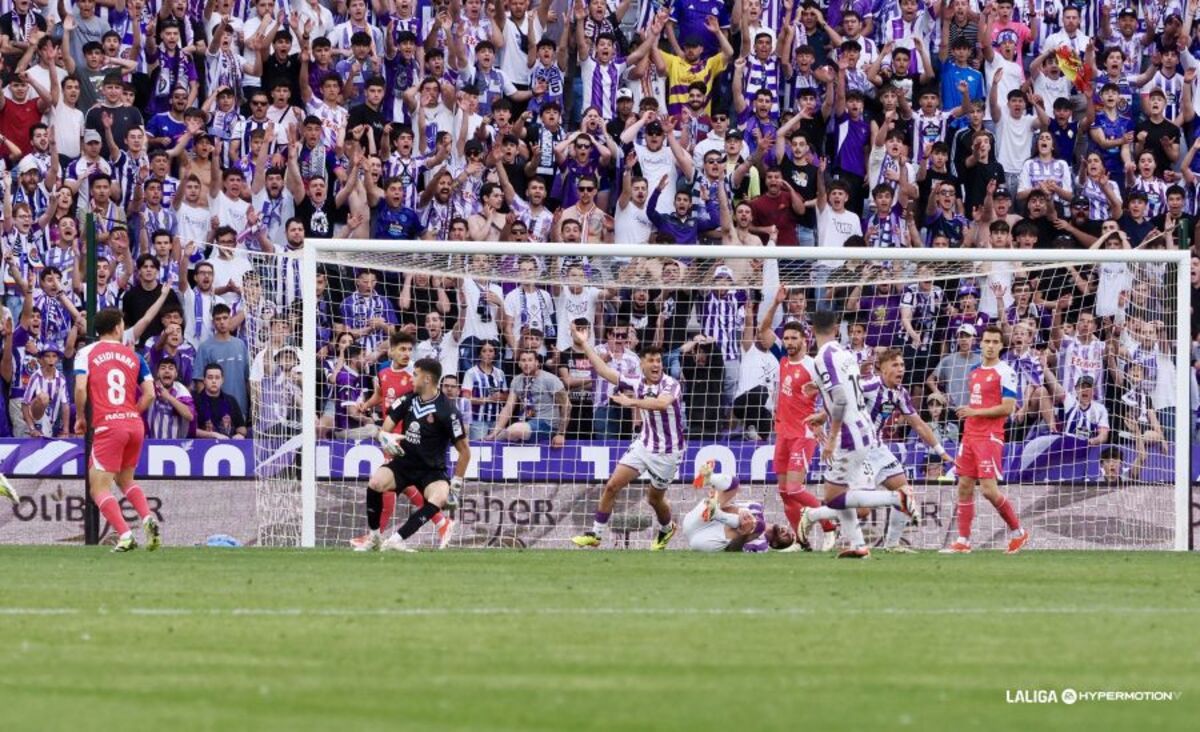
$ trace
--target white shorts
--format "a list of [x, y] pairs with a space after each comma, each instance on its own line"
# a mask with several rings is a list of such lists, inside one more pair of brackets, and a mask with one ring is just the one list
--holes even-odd
[[905, 475], [904, 469], [895, 456], [885, 445], [850, 451], [838, 450], [834, 452], [832, 464], [825, 472], [824, 482], [856, 489], [875, 487], [881, 487], [888, 480], [897, 475]]
[[690, 549], [695, 551], [710, 552], [716, 552], [725, 551], [731, 541], [726, 536], [724, 525], [714, 520], [706, 522], [701, 518], [706, 503], [702, 501], [689, 511], [683, 519], [682, 528]]
[[667, 490], [676, 480], [679, 468], [684, 458], [684, 452], [664, 453], [656, 453], [651, 451], [639, 441], [634, 441], [628, 450], [619, 460], [619, 464], [627, 466], [638, 471], [639, 475], [644, 473], [648, 476], [652, 487], [658, 490]]

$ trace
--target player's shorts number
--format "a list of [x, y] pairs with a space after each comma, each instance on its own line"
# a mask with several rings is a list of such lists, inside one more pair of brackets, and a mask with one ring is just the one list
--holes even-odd
[[127, 386], [125, 374], [118, 370], [110, 370], [107, 375], [107, 385], [108, 389], [107, 394], [111, 405], [118, 406], [125, 404], [127, 391]]

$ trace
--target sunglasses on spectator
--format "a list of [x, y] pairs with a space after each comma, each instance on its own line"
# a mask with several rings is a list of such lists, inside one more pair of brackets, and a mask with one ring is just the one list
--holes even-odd
[[582, 185], [577, 187], [578, 192], [593, 192], [597, 189], [595, 186], [587, 185]]

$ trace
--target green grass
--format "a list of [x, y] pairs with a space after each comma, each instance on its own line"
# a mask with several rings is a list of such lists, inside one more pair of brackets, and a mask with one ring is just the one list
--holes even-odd
[[[1030, 552], [1013, 558], [1000, 555], [879, 557], [867, 562], [837, 562], [824, 555], [701, 555], [682, 552], [458, 552], [363, 556], [344, 551], [182, 549], [114, 556], [99, 548], [0, 548], [0, 728], [7, 730], [548, 730], [752, 730], [1191, 729], [1200, 714], [1200, 557], [1176, 554]], [[1006, 704], [1006, 689], [1182, 691], [1178, 701], [1037, 705]]]

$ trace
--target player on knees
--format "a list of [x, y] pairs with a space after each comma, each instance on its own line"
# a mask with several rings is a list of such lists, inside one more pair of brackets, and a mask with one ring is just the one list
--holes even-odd
[[134, 471], [140, 454], [145, 432], [142, 415], [155, 400], [154, 380], [145, 361], [124, 343], [123, 315], [119, 309], [105, 309], [96, 314], [95, 325], [100, 339], [80, 350], [75, 357], [77, 419], [75, 432], [82, 437], [89, 429], [88, 418], [90, 406], [90, 426], [93, 431], [92, 450], [89, 461], [91, 494], [101, 513], [119, 537], [113, 552], [125, 552], [135, 549], [138, 545], [124, 519], [118, 502], [111, 492], [115, 482], [141, 518], [148, 550], [155, 550], [161, 545], [161, 531], [142, 490], [134, 481]]
[[[803, 509], [819, 507], [822, 502], [806, 488], [807, 473], [816, 450], [817, 438], [809, 422], [816, 409], [816, 392], [814, 379], [815, 363], [807, 354], [807, 343], [803, 328], [799, 322], [792, 321], [784, 324], [781, 338], [777, 339], [772, 326], [776, 310], [788, 297], [788, 289], [779, 286], [771, 304], [762, 318], [758, 333], [760, 345], [771, 349], [781, 343], [784, 354], [780, 359], [780, 378], [775, 416], [776, 439], [773, 464], [778, 483], [778, 490], [789, 525], [797, 533]], [[824, 521], [821, 525], [827, 536], [834, 537], [835, 528], [832, 522]], [[812, 550], [805, 537], [794, 544], [794, 549]]]
[[1006, 419], [1016, 410], [1017, 382], [1015, 374], [1007, 363], [999, 360], [1003, 344], [1002, 331], [998, 325], [990, 325], [984, 331], [981, 341], [981, 365], [968, 375], [969, 404], [957, 409], [957, 416], [965, 421], [961, 445], [957, 455], [958, 493], [957, 520], [959, 537], [943, 553], [969, 553], [971, 549], [970, 538], [975, 509], [975, 489], [976, 483], [1009, 527], [1008, 554], [1018, 553], [1030, 536], [1022, 527], [1011, 503], [998, 487], [998, 480], [1002, 478], [1003, 443]]
[[[812, 316], [812, 324], [818, 347], [815, 365], [818, 389], [823, 400], [827, 420], [826, 435], [821, 452], [825, 466], [825, 508], [835, 510], [852, 548], [838, 554], [839, 558], [865, 558], [869, 556], [855, 509], [888, 506], [897, 508], [912, 517], [916, 512], [903, 468], [889, 450], [881, 444], [868, 412], [859, 366], [856, 357], [837, 342], [840, 315], [829, 311], [819, 311]], [[875, 481], [889, 491], [851, 490], [851, 483], [868, 469], [875, 477]], [[811, 525], [811, 520], [822, 515], [822, 509], [806, 509], [800, 525], [799, 538]]]
[[610, 399], [614, 404], [637, 408], [641, 422], [641, 431], [619, 462], [602, 493], [591, 530], [573, 538], [571, 542], [580, 547], [598, 547], [609, 522], [617, 494], [644, 472], [650, 476], [651, 483], [646, 500], [653, 510], [659, 523], [658, 533], [651, 547], [652, 551], [664, 550], [677, 530], [665, 492], [676, 479], [685, 450], [684, 423], [680, 383], [664, 372], [662, 350], [653, 346], [643, 347], [640, 352], [641, 375], [633, 378], [624, 378], [602, 358], [588, 342], [588, 325], [573, 326], [571, 336], [576, 348], [585, 352], [598, 376], [617, 386]]
[[[454, 522], [441, 512], [452, 490], [461, 491], [464, 476], [470, 460], [470, 446], [461, 416], [453, 403], [440, 390], [441, 366], [436, 359], [420, 359], [414, 366], [412, 391], [402, 397], [389, 408], [378, 438], [389, 460], [372, 474], [368, 484], [366, 508], [370, 537], [368, 543], [355, 551], [391, 551], [412, 552], [405, 541], [427, 522], [433, 522], [439, 534], [439, 549], [444, 549], [450, 541]], [[413, 512], [402, 527], [384, 543], [380, 532], [383, 493], [411, 484], [423, 493], [425, 503]], [[453, 478], [447, 479], [447, 453], [453, 443], [457, 456]]]

